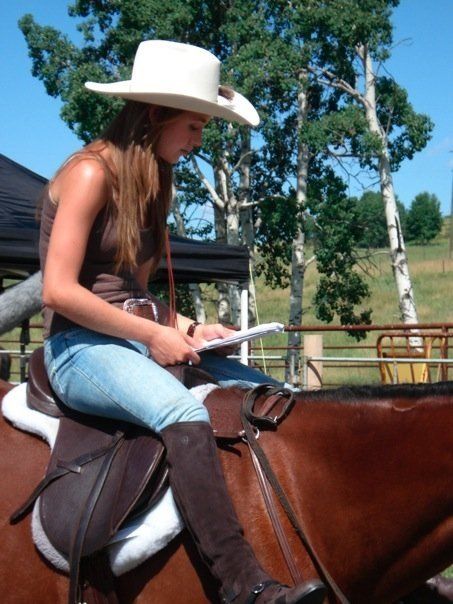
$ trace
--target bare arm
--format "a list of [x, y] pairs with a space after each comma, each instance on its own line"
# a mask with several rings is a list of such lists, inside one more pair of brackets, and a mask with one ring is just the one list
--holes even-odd
[[192, 350], [193, 340], [180, 334], [175, 330], [126, 313], [103, 300], [82, 286], [78, 280], [86, 249], [89, 234], [96, 216], [108, 201], [109, 191], [104, 171], [99, 163], [94, 160], [86, 159], [68, 165], [56, 179], [52, 187], [52, 193], [59, 202], [49, 244], [43, 284], [43, 299], [44, 303], [81, 326], [113, 336], [141, 341], [149, 348], [154, 359], [161, 364], [172, 364], [185, 361], [199, 362], [199, 357]]

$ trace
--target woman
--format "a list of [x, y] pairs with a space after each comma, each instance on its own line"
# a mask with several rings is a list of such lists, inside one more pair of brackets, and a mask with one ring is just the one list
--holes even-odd
[[[226, 336], [232, 332], [219, 324], [201, 325], [178, 314], [176, 327], [169, 327], [122, 311], [126, 299], [147, 297], [146, 286], [161, 257], [165, 235], [165, 224], [170, 204], [172, 165], [201, 144], [203, 128], [213, 115], [255, 126], [260, 121], [254, 107], [242, 96], [219, 86], [219, 61], [210, 53], [197, 47], [165, 41], [146, 41], [139, 45], [130, 81], [107, 84], [86, 83], [87, 88], [99, 93], [124, 97], [128, 102], [101, 137], [70, 158], [51, 181], [43, 203], [40, 246], [43, 281], [46, 368], [53, 388], [68, 406], [82, 412], [145, 425], [160, 434], [167, 449], [171, 483], [176, 502], [205, 562], [221, 583], [224, 602], [275, 602], [288, 603], [322, 601], [325, 587], [316, 580], [289, 589], [270, 578], [260, 566], [242, 532], [226, 490], [206, 409], [161, 366], [185, 362], [200, 363], [200, 356], [193, 350], [205, 340]], [[239, 365], [225, 359], [207, 365], [216, 378], [245, 378], [255, 382], [269, 380], [257, 372], [243, 368], [238, 372]]]

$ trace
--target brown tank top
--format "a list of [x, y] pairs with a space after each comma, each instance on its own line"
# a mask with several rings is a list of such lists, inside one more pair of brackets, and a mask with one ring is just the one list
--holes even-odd
[[[142, 289], [130, 270], [122, 270], [118, 273], [115, 272], [115, 261], [117, 245], [117, 237], [115, 224], [106, 206], [97, 216], [89, 235], [86, 252], [79, 278], [80, 284], [101, 298], [121, 308], [126, 299], [147, 297], [147, 292]], [[47, 191], [43, 198], [41, 217], [39, 250], [41, 270], [44, 276], [49, 240], [58, 206], [53, 203]], [[77, 325], [62, 315], [43, 305], [44, 330], [43, 335], [47, 337]], [[152, 257], [155, 251], [151, 229], [142, 229], [141, 234], [141, 239], [137, 256], [137, 265], [141, 264]]]

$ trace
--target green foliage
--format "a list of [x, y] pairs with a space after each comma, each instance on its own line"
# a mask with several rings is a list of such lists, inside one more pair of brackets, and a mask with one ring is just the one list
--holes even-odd
[[67, 36], [62, 34], [52, 27], [42, 27], [36, 26], [32, 15], [28, 14], [20, 19], [19, 26], [27, 40], [29, 48], [29, 55], [32, 60], [32, 74], [40, 79], [45, 83], [46, 91], [50, 96], [56, 97], [60, 95], [63, 83], [67, 81], [68, 75], [68, 63], [75, 61], [78, 54], [78, 50], [70, 41]]
[[387, 132], [388, 148], [390, 156], [392, 171], [396, 171], [404, 159], [412, 159], [416, 152], [422, 150], [430, 139], [434, 124], [428, 116], [416, 113], [409, 101], [407, 91], [400, 87], [393, 79], [386, 77], [379, 77], [376, 82], [376, 90], [378, 98], [378, 117], [381, 124], [385, 125]]
[[[316, 317], [325, 322], [332, 322], [336, 314], [342, 325], [367, 324], [371, 323], [371, 309], [356, 312], [355, 308], [363, 303], [369, 296], [369, 288], [362, 276], [355, 270], [356, 262], [354, 250], [361, 235], [356, 209], [345, 194], [344, 184], [330, 172], [329, 178], [318, 180], [311, 189], [310, 207], [317, 210], [316, 262], [320, 278], [314, 298]], [[366, 334], [350, 331], [350, 336], [361, 340]]]
[[[363, 80], [362, 67], [356, 56], [356, 45], [365, 44], [372, 60], [379, 64], [389, 58], [392, 42], [392, 27], [391, 18], [392, 10], [399, 4], [399, 0], [337, 0], [330, 2], [323, 0], [308, 0], [298, 3], [290, 3], [280, 0], [276, 2], [282, 22], [285, 18], [287, 35], [298, 41], [307, 59], [307, 66], [313, 69], [328, 70], [335, 80], [349, 86], [351, 91], [356, 90]], [[396, 170], [405, 158], [412, 158], [415, 153], [425, 147], [431, 135], [433, 124], [429, 117], [415, 112], [408, 99], [407, 92], [391, 78], [379, 76], [376, 80], [376, 96], [378, 116], [382, 130], [385, 134], [392, 170]], [[344, 157], [355, 156], [361, 166], [376, 170], [378, 156], [383, 153], [382, 143], [378, 136], [371, 134], [365, 123], [364, 107], [357, 95], [331, 88], [331, 99], [337, 95], [336, 104], [346, 118], [350, 117], [350, 128], [343, 126], [343, 136], [337, 116], [329, 118], [329, 122], [319, 125], [324, 132], [330, 131], [331, 137], [326, 139], [328, 145], [333, 145], [334, 150], [342, 150]], [[310, 140], [316, 142], [316, 148], [320, 149], [320, 135], [310, 134]], [[329, 129], [330, 121], [333, 127]]]
[[[387, 248], [389, 244], [387, 225], [385, 217], [385, 212], [381, 193], [370, 191], [366, 191], [360, 199], [351, 199], [351, 203], [355, 203], [357, 215], [357, 224], [360, 230], [360, 234], [357, 243], [358, 247], [365, 248]], [[406, 210], [403, 204], [397, 200], [397, 205], [403, 234], [405, 237], [406, 231]]]
[[301, 129], [301, 140], [309, 145], [312, 153], [324, 153], [328, 146], [338, 149], [346, 145], [349, 140], [357, 140], [357, 145], [359, 145], [358, 139], [363, 137], [367, 132], [367, 126], [365, 118], [362, 111], [356, 106], [352, 105], [347, 105], [343, 107], [337, 108], [333, 111], [327, 111], [316, 119], [304, 123]]
[[426, 244], [430, 242], [441, 232], [443, 223], [440, 207], [440, 202], [435, 194], [431, 194], [426, 191], [417, 195], [412, 202], [407, 215], [407, 232], [408, 240], [418, 244]]
[[[358, 315], [353, 309], [354, 305], [359, 304], [363, 298], [369, 297], [369, 290], [368, 286], [359, 275], [354, 271], [340, 275], [331, 270], [328, 275], [321, 276], [314, 299], [316, 307], [316, 317], [319, 319], [328, 323], [332, 322], [336, 314], [337, 315], [341, 325], [371, 324], [371, 309], [362, 310]], [[351, 331], [350, 335], [358, 340], [366, 337], [366, 332], [359, 332]]]
[[[49, 95], [62, 98], [63, 104], [60, 116], [83, 142], [88, 142], [97, 136], [118, 111], [122, 104], [122, 100], [90, 94], [83, 86], [84, 82], [89, 80], [100, 81], [109, 81], [109, 72], [114, 69], [106, 63], [106, 53], [91, 44], [91, 34], [84, 30], [90, 42], [84, 49], [80, 49], [70, 42], [65, 35], [49, 27], [37, 25], [32, 15], [25, 15], [18, 23], [26, 39], [32, 61], [32, 74], [42, 80]], [[119, 67], [117, 71], [119, 77], [129, 78], [130, 70], [125, 67]]]
[[[176, 307], [178, 313], [188, 317], [195, 317], [196, 314], [188, 284], [178, 284], [175, 289]], [[170, 299], [169, 292], [169, 288], [167, 284], [159, 284], [150, 282], [149, 287], [149, 291], [153, 293], [158, 299], [162, 300], [165, 304], [169, 305]]]
[[266, 284], [274, 288], [284, 288], [290, 284], [291, 248], [292, 241], [295, 237], [298, 225], [301, 219], [295, 197], [285, 198], [267, 198], [260, 204], [260, 225], [258, 229], [256, 239], [257, 249], [260, 255], [255, 267], [258, 276], [263, 274]]

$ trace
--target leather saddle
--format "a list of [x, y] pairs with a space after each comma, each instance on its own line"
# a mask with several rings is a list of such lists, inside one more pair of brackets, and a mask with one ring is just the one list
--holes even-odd
[[[60, 419], [58, 432], [45, 477], [24, 504], [11, 517], [11, 523], [19, 522], [30, 511], [38, 497], [41, 524], [51, 544], [69, 559], [70, 577], [69, 603], [78, 602], [79, 576], [81, 562], [85, 573], [91, 564], [93, 569], [102, 557], [103, 572], [109, 572], [105, 565], [104, 548], [126, 521], [152, 507], [165, 492], [168, 485], [168, 472], [163, 444], [158, 435], [142, 427], [78, 413], [66, 407], [51, 389], [44, 366], [43, 349], [39, 348], [33, 352], [29, 361], [29, 374], [27, 386], [27, 405], [31, 408]], [[242, 439], [244, 435], [241, 413], [245, 390], [233, 387], [228, 389], [219, 389], [205, 401], [210, 417], [215, 437], [230, 443]], [[256, 426], [275, 430], [278, 418], [285, 417], [291, 404], [285, 402], [274, 420], [267, 415], [281, 405], [280, 391], [267, 384], [261, 394], [254, 399], [250, 414]], [[179, 365], [166, 368], [188, 388], [216, 382], [209, 374], [193, 366]], [[270, 395], [265, 391], [270, 388], [277, 391]]]

